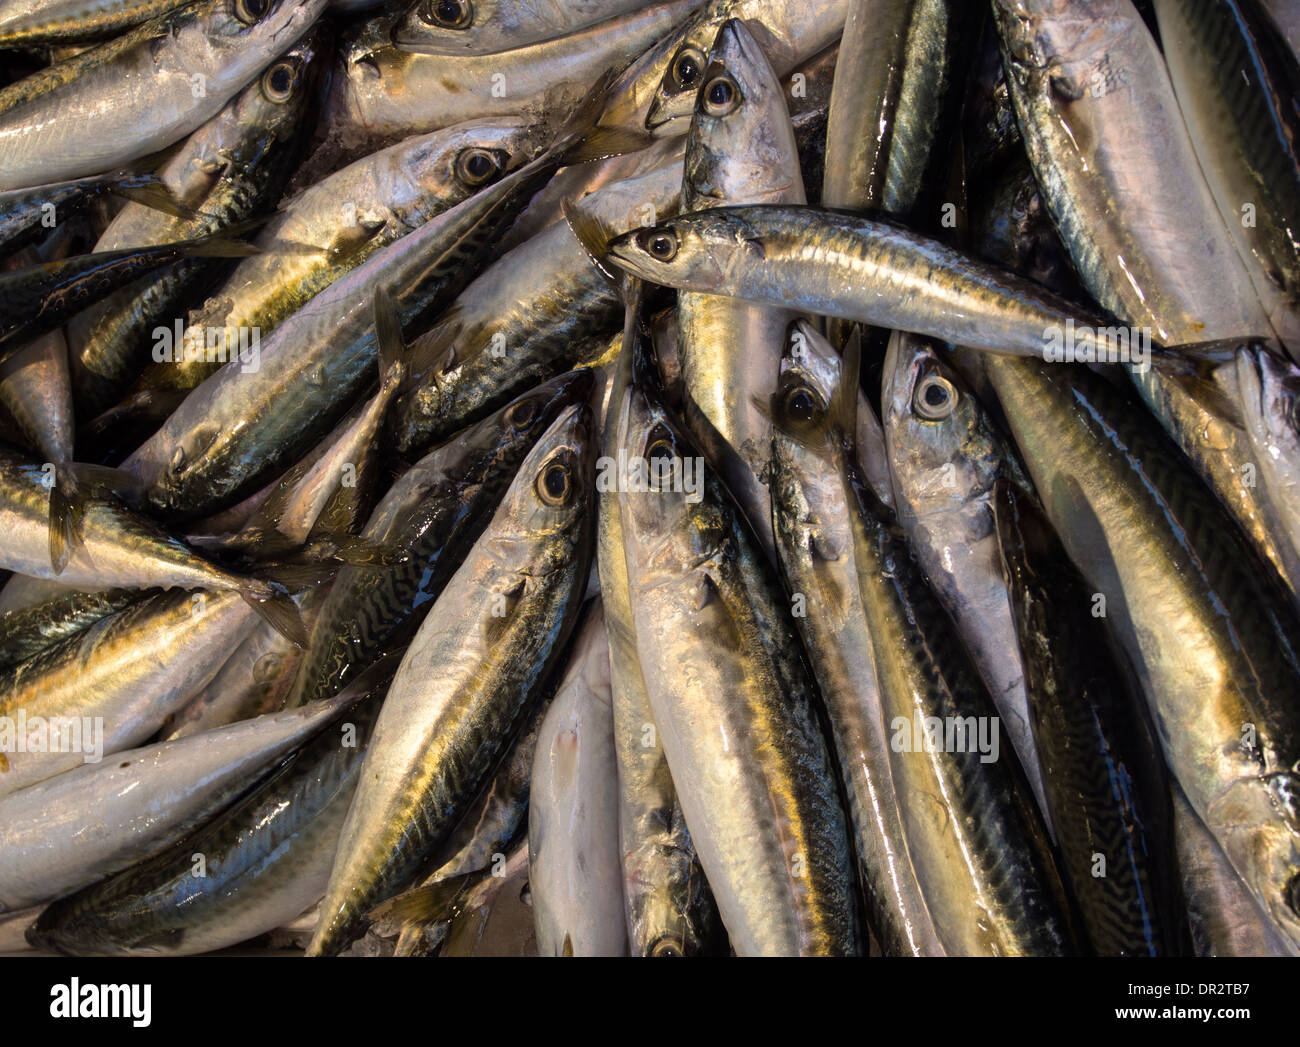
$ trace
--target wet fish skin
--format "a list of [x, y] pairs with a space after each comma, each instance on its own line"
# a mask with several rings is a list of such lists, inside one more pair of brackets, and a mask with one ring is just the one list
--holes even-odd
[[[325, 6], [325, 0], [275, 0], [256, 18], [236, 0], [194, 0], [110, 41], [50, 67], [0, 91], [0, 189], [12, 189], [95, 174], [122, 165], [169, 146], [218, 113], [232, 95], [254, 79], [275, 56], [288, 49], [311, 26]], [[195, 76], [203, 76], [203, 91], [194, 91]]]
[[255, 784], [273, 765], [342, 714], [351, 697], [340, 702], [318, 705], [309, 710], [258, 717], [179, 742], [163, 742], [114, 754], [106, 763], [83, 765], [0, 799], [0, 840], [4, 845], [0, 862], [0, 904], [12, 910], [50, 900], [125, 869], [197, 828]]
[[[738, 955], [844, 955], [859, 952], [850, 846], [827, 746], [813, 706], [817, 698], [787, 603], [771, 568], [716, 476], [705, 469], [698, 501], [661, 479], [655, 487], [619, 500], [637, 650], [660, 738], [683, 811], [733, 948]], [[671, 419], [648, 378], [650, 364], [642, 364], [619, 412], [620, 445], [639, 461], [672, 460], [676, 476], [698, 453]]]
[[531, 781], [528, 826], [529, 882], [540, 956], [568, 953], [577, 956], [622, 956], [627, 952], [618, 815], [619, 800], [608, 648], [599, 601], [585, 612], [568, 666], [540, 729]]
[[334, 955], [356, 937], [367, 912], [402, 889], [419, 873], [430, 852], [449, 836], [518, 728], [561, 655], [585, 593], [591, 551], [592, 481], [596, 443], [590, 431], [590, 408], [580, 405], [567, 408], [530, 451], [492, 520], [419, 629], [388, 692], [342, 837], [322, 911], [322, 919], [307, 954]]
[[[846, 793], [860, 881], [865, 894], [867, 922], [885, 955], [945, 955], [911, 862], [890, 766], [889, 748], [868, 628], [859, 591], [853, 547], [856, 505], [850, 503], [842, 477], [854, 439], [835, 426], [842, 419], [826, 416], [840, 389], [840, 359], [828, 342], [802, 321], [796, 329], [804, 341], [790, 340], [782, 362], [780, 381], [771, 398], [773, 423], [771, 478], [774, 528], [786, 590], [805, 601], [810, 613], [795, 617], [825, 702]], [[859, 420], [872, 409], [864, 403], [859, 408]], [[811, 403], [821, 415], [804, 416]]]
[[1155, 5], [1163, 51], [1177, 98], [1203, 173], [1278, 335], [1289, 345], [1300, 338], [1300, 114], [1300, 74], [1293, 54], [1268, 30], [1253, 0], [1159, 0]]
[[[520, 162], [535, 145], [535, 128], [520, 119], [501, 118], [461, 124], [408, 140], [362, 158], [305, 189], [255, 239], [262, 254], [243, 260], [208, 300], [188, 315], [187, 324], [199, 338], [209, 329], [254, 330], [265, 337], [311, 299], [380, 250], [471, 195]], [[149, 366], [118, 410], [163, 419], [180, 398], [218, 370], [222, 363], [194, 353], [194, 359], [174, 359]], [[475, 156], [493, 165], [486, 180], [470, 179], [463, 165]], [[285, 245], [310, 245], [321, 250], [284, 252]]]
[[391, 34], [393, 44], [401, 50], [430, 55], [496, 54], [555, 39], [614, 17], [634, 11], [643, 4], [638, 0], [500, 0], [456, 0], [442, 5], [436, 0], [417, 0], [395, 24]]
[[[1073, 561], [1106, 601], [1106, 614], [1137, 675], [1169, 765], [1194, 808], [1277, 927], [1294, 942], [1300, 942], [1300, 915], [1293, 887], [1300, 868], [1300, 811], [1296, 810], [1295, 763], [1300, 756], [1300, 727], [1292, 697], [1300, 687], [1300, 628], [1294, 603], [1208, 489], [1190, 472], [1185, 459], [1128, 394], [1081, 367], [1067, 375], [1044, 364], [989, 355], [984, 364], [1048, 515]], [[1254, 738], [1243, 734], [1243, 724], [1254, 725]]]
[[1174, 345], [1228, 338], [1268, 336], [1273, 332], [1198, 164], [1159, 49], [1131, 0], [1070, 0], [1065, 4], [1036, 0], [995, 0], [993, 7], [1000, 34], [1008, 84], [1022, 135], [1048, 208], [1085, 286], [1102, 307], [1132, 326], [1150, 329], [1156, 343]]
[[[1050, 330], [1064, 331], [1068, 322], [1094, 329], [1106, 325], [1034, 284], [895, 225], [838, 212], [786, 206], [758, 205], [697, 211], [614, 239], [609, 246], [609, 262], [646, 280], [682, 290], [725, 294], [755, 303], [786, 306], [813, 313], [885, 327], [906, 329], [965, 346], [1042, 358]], [[1096, 337], [1079, 330], [1080, 350], [1095, 345]], [[650, 244], [672, 255], [662, 260], [649, 253]]]
[[[119, 212], [95, 244], [95, 251], [147, 246], [213, 234], [248, 219], [277, 201], [300, 154], [310, 128], [309, 107], [316, 97], [329, 51], [329, 35], [315, 27], [228, 103], [218, 115], [191, 134], [158, 173], [163, 185], [195, 213], [187, 217], [171, 216], [140, 203], [129, 203]], [[70, 337], [78, 404], [86, 421], [118, 399], [148, 360], [145, 347], [155, 345], [158, 326], [168, 327], [191, 297], [221, 273], [221, 264], [209, 259], [190, 259], [155, 273], [148, 279], [123, 288], [70, 321]], [[288, 256], [280, 254], [277, 261], [288, 265]]]
[[388, 24], [376, 21], [346, 47], [324, 117], [336, 147], [353, 154], [414, 133], [420, 133], [470, 118], [561, 108], [577, 99], [604, 71], [621, 69], [701, 4], [702, 0], [664, 0], [561, 37], [497, 54], [423, 55], [401, 50], [387, 42]]
[[[191, 594], [177, 591], [148, 598], [0, 672], [0, 712], [9, 724], [5, 758], [0, 764], [0, 794], [7, 795], [93, 759], [97, 741], [104, 756], [142, 744], [156, 733], [166, 718], [181, 707], [208, 682], [229, 655], [231, 636], [239, 637], [257, 621], [250, 609], [233, 593]], [[53, 747], [53, 717], [75, 718], [79, 730]], [[20, 729], [26, 730], [26, 751], [18, 751]], [[33, 751], [44, 736], [46, 748]], [[86, 739], [87, 728], [98, 737]], [[80, 747], [71, 745], [80, 735]]]
[[1080, 906], [1085, 936], [1098, 956], [1154, 956], [1182, 954], [1186, 932], [1175, 869], [1174, 830], [1167, 774], [1134, 684], [1101, 619], [1093, 617], [1091, 588], [1071, 565], [1050, 526], [1028, 496], [1001, 479], [994, 494], [998, 541], [1007, 575], [1032, 712], [1033, 732], [1062, 856], [1062, 872]]
[[259, 368], [247, 371], [235, 360], [192, 391], [162, 427], [122, 464], [145, 484], [147, 501], [159, 512], [195, 516], [224, 507], [251, 492], [328, 430], [370, 382], [377, 351], [371, 304], [376, 286], [388, 289], [404, 325], [458, 291], [511, 216], [549, 174], [560, 157], [547, 155], [521, 168], [381, 250], [299, 310], [261, 346]]
[[[342, 824], [355, 791], [364, 754], [369, 744], [386, 681], [376, 681], [336, 729], [328, 729], [301, 749], [259, 787], [181, 843], [98, 884], [49, 905], [27, 937], [34, 946], [71, 955], [188, 955], [209, 952], [241, 942], [287, 923], [314, 905], [324, 892]], [[206, 876], [195, 876], [195, 854], [204, 855]]]
[[360, 537], [385, 549], [396, 563], [387, 568], [346, 567], [340, 571], [323, 608], [288, 703], [290, 707], [328, 697], [387, 649], [413, 635], [500, 502], [528, 451], [566, 409], [587, 399], [592, 381], [589, 371], [577, 371], [555, 378], [518, 397], [447, 444], [428, 454], [397, 480], [373, 512]]
[[886, 357], [882, 406], [899, 522], [907, 532], [914, 555], [941, 604], [947, 610], [984, 683], [1031, 786], [1036, 804], [1051, 834], [1054, 828], [1031, 724], [1024, 669], [994, 521], [993, 489], [1000, 477], [1028, 487], [1010, 448], [970, 390], [928, 341], [896, 331]]
[[[761, 408], [777, 373], [792, 312], [778, 308], [757, 306], [726, 297], [682, 292], [677, 297], [677, 349], [683, 384], [684, 416], [694, 438], [718, 468], [771, 558], [775, 563], [771, 499], [761, 477], [770, 453], [771, 427]], [[737, 204], [802, 204], [806, 202], [794, 132], [788, 113], [784, 89], [755, 38], [740, 20], [725, 21], [712, 45], [687, 139], [682, 197], [683, 211]], [[731, 96], [723, 105], [714, 104], [710, 92], [725, 91]]]
[[150, 590], [128, 589], [114, 589], [87, 593], [74, 590], [30, 607], [11, 610], [0, 615], [0, 666], [9, 666], [25, 660], [42, 650], [151, 594]]
[[[391, 439], [399, 452], [411, 454], [443, 439], [529, 385], [567, 368], [591, 365], [603, 354], [617, 321], [619, 302], [617, 290], [595, 265], [565, 220], [559, 221], [497, 260], [460, 294], [445, 316], [411, 346], [412, 366], [421, 376], [396, 402], [390, 423]], [[677, 212], [681, 193], [680, 157], [675, 155], [662, 165], [602, 187], [581, 202], [582, 211], [616, 232], [634, 227], [646, 213], [669, 214]]]
[[1262, 489], [1279, 525], [1271, 534], [1282, 553], [1282, 562], [1287, 565], [1284, 578], [1300, 578], [1300, 413], [1296, 406], [1300, 396], [1300, 374], [1295, 366], [1280, 359], [1263, 347], [1251, 346], [1237, 350], [1235, 365], [1243, 422], [1253, 454], [1249, 457], [1263, 476]]
[[1275, 930], [1210, 833], [1197, 816], [1180, 788], [1173, 783], [1172, 794], [1178, 861], [1193, 945], [1196, 956], [1296, 956], [1296, 950]]
[[[694, 956], [709, 946], [716, 918], [667, 763], [637, 651], [620, 504], [627, 492], [608, 485], [598, 492], [597, 562], [609, 649], [614, 733], [620, 797], [619, 818], [628, 949], [635, 956]], [[602, 447], [607, 455], [625, 446], [620, 437], [621, 406], [631, 391], [633, 346], [625, 339], [609, 381]], [[628, 308], [629, 324], [639, 323], [637, 309]]]
[[0, 8], [0, 48], [38, 48], [56, 44], [70, 44], [92, 42], [115, 34], [179, 7], [186, 0], [133, 0], [129, 3], [104, 3], [100, 0], [64, 0], [52, 3], [47, 0], [7, 0]]

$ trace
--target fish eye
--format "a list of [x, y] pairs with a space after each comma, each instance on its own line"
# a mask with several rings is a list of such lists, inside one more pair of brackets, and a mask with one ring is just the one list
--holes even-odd
[[684, 955], [681, 948], [676, 941], [665, 938], [657, 940], [648, 953], [652, 957], [681, 957]]
[[486, 183], [498, 173], [500, 166], [497, 158], [491, 150], [475, 147], [461, 151], [456, 160], [455, 172], [458, 179], [464, 184], [471, 187], [479, 187]]
[[700, 96], [700, 108], [704, 114], [715, 117], [725, 116], [734, 111], [742, 98], [735, 82], [729, 75], [721, 74], [713, 78], [705, 87]]
[[640, 247], [658, 261], [669, 262], [675, 257], [678, 249], [678, 240], [676, 234], [670, 229], [651, 229], [642, 234], [639, 238]]
[[670, 74], [674, 85], [678, 91], [692, 90], [696, 88], [702, 75], [704, 67], [704, 55], [696, 49], [689, 47], [684, 47], [676, 55], [670, 68]]
[[569, 501], [572, 493], [571, 471], [564, 462], [556, 460], [549, 463], [542, 469], [537, 482], [537, 493], [545, 504], [555, 507], [562, 507]]
[[281, 61], [270, 67], [263, 76], [262, 83], [262, 90], [265, 97], [272, 102], [283, 102], [288, 100], [292, 95], [297, 82], [297, 70], [293, 62]]
[[913, 403], [914, 412], [922, 419], [935, 421], [942, 420], [950, 416], [957, 406], [959, 395], [953, 383], [938, 374], [927, 376], [918, 384], [914, 394]]
[[791, 389], [785, 397], [784, 406], [787, 416], [793, 420], [803, 422], [813, 421], [822, 409], [819, 399], [810, 388], [805, 385], [800, 385]]
[[505, 416], [506, 423], [513, 428], [521, 430], [526, 428], [532, 423], [536, 416], [536, 409], [534, 403], [530, 400], [522, 400], [510, 407]]
[[472, 24], [474, 11], [470, 0], [425, 0], [417, 10], [418, 17], [429, 25], [440, 28], [462, 30], [467, 28]]
[[252, 25], [264, 18], [271, 8], [271, 0], [236, 0], [234, 8], [235, 15], [238, 20], [246, 25]]
[[661, 484], [670, 483], [676, 471], [678, 460], [677, 449], [671, 432], [662, 425], [656, 425], [646, 439], [644, 455], [652, 488], [658, 490]]

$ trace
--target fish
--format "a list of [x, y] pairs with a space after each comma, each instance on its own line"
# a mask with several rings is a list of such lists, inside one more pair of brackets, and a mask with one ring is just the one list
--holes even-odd
[[[757, 306], [725, 297], [682, 292], [677, 302], [677, 353], [682, 376], [685, 420], [695, 439], [717, 467], [774, 562], [771, 499], [761, 477], [770, 453], [770, 421], [754, 406], [773, 386], [792, 313], [783, 309]], [[782, 86], [756, 40], [742, 22], [732, 19], [723, 24], [711, 47], [688, 137], [682, 195], [683, 211], [739, 204], [804, 204], [806, 200], [795, 141]]]
[[[191, 134], [158, 173], [163, 186], [187, 209], [188, 217], [171, 216], [143, 203], [128, 204], [116, 215], [94, 246], [96, 252], [155, 245], [219, 233], [233, 224], [248, 221], [277, 200], [305, 144], [309, 107], [317, 94], [330, 38], [315, 28], [228, 103], [215, 117]], [[185, 301], [220, 275], [222, 264], [206, 259], [191, 259], [153, 274], [148, 280], [127, 286], [70, 320], [70, 336], [78, 404], [87, 419], [116, 402], [149, 359], [148, 348], [157, 345], [159, 327], [170, 334], [173, 317]], [[278, 265], [293, 264], [285, 252], [273, 253]]]
[[[316, 183], [286, 203], [255, 239], [261, 253], [243, 260], [203, 304], [189, 314], [182, 343], [147, 368], [119, 405], [104, 418], [105, 423], [132, 416], [164, 419], [183, 396], [221, 368], [227, 360], [205, 348], [212, 332], [256, 331], [259, 342], [316, 295], [382, 249], [493, 182], [527, 155], [536, 143], [536, 129], [522, 120], [505, 118], [461, 123], [428, 135], [414, 137], [360, 159]], [[286, 252], [277, 248], [297, 245], [312, 249]]]
[[391, 25], [378, 21], [346, 45], [324, 113], [327, 137], [346, 155], [375, 148], [399, 138], [473, 118], [561, 109], [572, 105], [605, 71], [619, 71], [700, 5], [703, 0], [662, 0], [557, 38], [493, 54], [424, 55], [402, 50], [387, 41]]
[[886, 359], [882, 407], [899, 524], [906, 530], [915, 559], [952, 620], [995, 704], [1001, 725], [1013, 745], [1049, 831], [1055, 836], [1032, 728], [1022, 657], [994, 519], [993, 488], [1001, 477], [1028, 489], [1022, 469], [986, 411], [931, 343], [898, 332], [892, 337]]
[[1201, 170], [1158, 47], [1131, 0], [994, 0], [993, 9], [1000, 36], [1007, 82], [1019, 125], [1045, 203], [1084, 285], [1101, 307], [1133, 327], [1149, 329], [1152, 340], [1167, 346], [1243, 337], [1271, 337], [1274, 333]]
[[[631, 493], [618, 485], [605, 483], [598, 488], [597, 566], [609, 653], [614, 736], [619, 788], [619, 825], [628, 951], [633, 956], [684, 957], [708, 952], [716, 936], [716, 914], [677, 796], [655, 719], [637, 647], [630, 595], [630, 578], [624, 546], [620, 501]], [[619, 407], [631, 391], [634, 340], [639, 330], [640, 295], [626, 283], [625, 329], [607, 386], [602, 445], [607, 459], [619, 448]]]
[[562, 654], [585, 593], [594, 523], [590, 494], [595, 452], [589, 407], [578, 404], [565, 409], [529, 453], [492, 520], [421, 625], [388, 691], [340, 842], [318, 926], [307, 955], [332, 955], [355, 939], [367, 912], [402, 889], [417, 875], [428, 852], [447, 838], [508, 744]]
[[451, 56], [496, 54], [562, 37], [617, 16], [631, 13], [643, 5], [637, 0], [482, 0], [417, 0], [394, 25], [391, 35], [393, 45], [402, 50], [422, 54]]
[[1135, 673], [1167, 761], [1192, 806], [1277, 929], [1292, 942], [1300, 941], [1300, 899], [1295, 896], [1300, 849], [1294, 779], [1300, 732], [1293, 695], [1300, 692], [1300, 627], [1294, 601], [1160, 428], [1125, 390], [1080, 367], [1065, 374], [1045, 363], [988, 354], [984, 366], [1052, 526], [1095, 594]]
[[74, 590], [29, 607], [10, 610], [0, 614], [0, 666], [9, 666], [24, 661], [47, 647], [152, 594], [148, 589], [111, 589], [87, 593]]
[[[786, 587], [803, 612], [794, 616], [824, 700], [843, 781], [868, 926], [885, 955], [946, 955], [911, 861], [890, 764], [889, 745], [870, 636], [858, 584], [853, 533], [857, 508], [845, 488], [844, 473], [856, 442], [849, 411], [825, 409], [844, 400], [840, 359], [827, 341], [801, 320], [792, 332], [770, 400], [773, 429], [770, 474], [774, 530]], [[858, 422], [872, 410], [863, 403], [857, 410]]]
[[612, 264], [643, 279], [682, 290], [729, 295], [752, 303], [774, 305], [889, 328], [900, 328], [969, 347], [1042, 358], [1052, 343], [1051, 332], [1076, 331], [1080, 352], [1097, 348], [1096, 330], [1107, 324], [1030, 282], [896, 225], [833, 211], [775, 205], [753, 205], [700, 210], [612, 239], [607, 256]]
[[229, 654], [231, 637], [240, 637], [257, 620], [248, 606], [232, 593], [193, 594], [178, 591], [147, 598], [39, 652], [29, 659], [0, 671], [0, 729], [0, 796], [8, 795], [46, 779], [145, 742], [214, 675]]
[[1154, 4], [1162, 47], [1174, 91], [1194, 149], [1225, 224], [1238, 249], [1273, 328], [1288, 347], [1300, 344], [1300, 185], [1300, 114], [1295, 105], [1300, 82], [1294, 54], [1269, 30], [1255, 3], [1233, 0], [1160, 0]]
[[391, 646], [404, 644], [415, 633], [452, 576], [488, 524], [530, 449], [566, 409], [587, 400], [593, 382], [589, 371], [577, 371], [554, 378], [525, 393], [419, 460], [390, 487], [361, 531], [360, 538], [383, 551], [387, 566], [344, 566], [325, 601], [287, 704], [291, 707], [331, 696]]
[[306, 33], [324, 9], [326, 0], [192, 0], [115, 38], [0, 89], [0, 190], [17, 189], [102, 173], [168, 147], [216, 115], [230, 99]]
[[1008, 583], [1031, 709], [1034, 740], [1061, 853], [1062, 873], [1080, 907], [1085, 936], [1098, 956], [1153, 956], [1182, 954], [1187, 933], [1181, 912], [1169, 779], [1129, 670], [1115, 648], [1103, 619], [1094, 618], [1092, 594], [1032, 499], [1006, 479], [997, 480], [993, 496], [997, 540]]
[[343, 701], [317, 705], [310, 709], [258, 717], [178, 741], [168, 741], [115, 753], [108, 762], [83, 765], [1, 798], [0, 905], [15, 910], [51, 900], [118, 872], [185, 836], [250, 789], [282, 759], [345, 712], [350, 696]]
[[7, 0], [0, 8], [0, 48], [39, 48], [54, 44], [85, 43], [111, 36], [179, 7], [184, 0], [132, 0], [128, 3], [105, 3], [100, 0]]
[[[370, 306], [375, 287], [382, 285], [392, 298], [405, 329], [421, 314], [446, 304], [466, 284], [502, 229], [569, 153], [587, 140], [604, 91], [598, 82], [546, 152], [372, 255], [366, 262], [324, 290], [277, 329], [260, 350], [255, 369], [233, 361], [192, 391], [167, 422], [123, 463], [122, 468], [141, 480], [147, 501], [156, 511], [193, 517], [226, 507], [253, 491], [325, 434], [369, 383], [377, 350]], [[295, 391], [286, 404], [285, 390]]]
[[540, 727], [531, 780], [528, 820], [529, 883], [539, 955], [620, 956], [627, 952], [619, 826], [618, 770], [615, 748], [608, 645], [599, 603], [587, 610], [575, 640], [568, 667]]
[[12, 570], [69, 585], [108, 588], [159, 588], [204, 589], [232, 592], [296, 642], [305, 642], [303, 627], [282, 583], [269, 578], [237, 575], [199, 557], [176, 538], [110, 496], [88, 496], [76, 507], [78, 543], [71, 543], [61, 527], [67, 523], [50, 516], [58, 490], [53, 473], [15, 450], [0, 447], [0, 523], [8, 537], [0, 554], [0, 563]]
[[385, 690], [397, 660], [356, 681], [358, 700], [346, 715], [292, 755], [269, 778], [181, 842], [109, 878], [50, 904], [28, 932], [28, 941], [36, 947], [72, 955], [193, 955], [232, 946], [284, 925], [315, 905], [324, 892], [343, 820], [347, 814]]
[[[817, 697], [784, 594], [764, 553], [715, 475], [663, 405], [648, 359], [634, 370], [634, 381], [618, 408], [618, 450], [627, 461], [626, 495], [619, 502], [637, 654], [677, 795], [726, 932], [737, 955], [851, 955], [860, 951], [849, 841], [830, 756], [814, 707]], [[685, 469], [696, 470], [687, 496]]]
[[[445, 314], [411, 346], [412, 368], [418, 375], [394, 405], [390, 427], [392, 444], [400, 453], [416, 453], [438, 442], [529, 385], [572, 367], [596, 365], [606, 350], [621, 307], [617, 289], [593, 264], [576, 228], [562, 220], [498, 259], [460, 294]], [[682, 189], [679, 156], [648, 171], [604, 186], [583, 200], [577, 221], [599, 223], [601, 231], [633, 229], [648, 214], [669, 214], [677, 212]]]

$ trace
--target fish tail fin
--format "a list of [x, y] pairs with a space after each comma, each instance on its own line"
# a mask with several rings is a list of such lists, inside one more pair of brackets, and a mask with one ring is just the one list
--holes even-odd
[[85, 493], [78, 484], [73, 470], [67, 465], [55, 469], [55, 481], [49, 492], [49, 513], [48, 532], [50, 560], [54, 572], [57, 576], [64, 571], [74, 552], [84, 544]]
[[381, 386], [380, 395], [390, 399], [403, 384], [408, 370], [400, 320], [396, 307], [389, 292], [383, 286], [376, 286], [374, 298], [374, 313], [376, 330], [377, 350]]
[[259, 617], [299, 649], [307, 649], [309, 638], [306, 626], [297, 606], [287, 593], [274, 591], [267, 583], [254, 580], [252, 584], [240, 590], [240, 596]]

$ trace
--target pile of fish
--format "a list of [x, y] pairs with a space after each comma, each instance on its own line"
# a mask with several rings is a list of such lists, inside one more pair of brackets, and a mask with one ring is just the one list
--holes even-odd
[[185, 955], [227, 950], [325, 955], [1298, 955], [1300, 938], [1300, 1], [1265, 0], [415, 0], [0, 0], [0, 879], [0, 952]]

